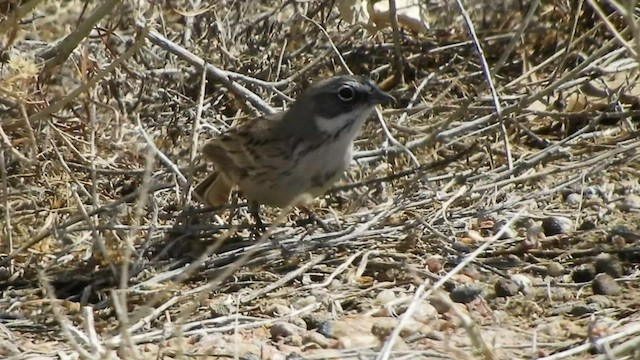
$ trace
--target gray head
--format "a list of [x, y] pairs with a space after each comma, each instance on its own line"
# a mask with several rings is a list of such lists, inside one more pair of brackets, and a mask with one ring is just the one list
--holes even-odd
[[301, 129], [306, 133], [313, 133], [318, 132], [331, 133], [347, 126], [351, 123], [363, 122], [377, 104], [384, 104], [396, 101], [393, 97], [385, 93], [372, 81], [366, 77], [351, 75], [339, 75], [312, 84], [309, 88], [305, 89], [285, 115], [282, 123], [292, 129], [296, 129], [299, 134]]

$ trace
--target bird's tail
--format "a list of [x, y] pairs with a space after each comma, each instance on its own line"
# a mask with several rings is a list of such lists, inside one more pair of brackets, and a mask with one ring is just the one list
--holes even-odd
[[229, 198], [233, 185], [226, 178], [226, 177], [218, 172], [214, 172], [202, 181], [194, 188], [194, 192], [204, 201], [206, 205], [214, 207], [223, 205], [228, 203]]

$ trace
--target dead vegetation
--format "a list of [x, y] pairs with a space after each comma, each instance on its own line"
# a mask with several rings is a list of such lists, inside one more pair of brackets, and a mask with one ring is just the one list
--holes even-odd
[[[640, 11], [632, 1], [440, 1], [423, 4], [420, 22], [409, 23], [398, 0], [397, 20], [363, 27], [353, 1], [121, 2], [36, 1], [0, 1], [0, 174], [2, 178], [0, 264], [0, 357], [12, 359], [45, 358], [238, 358], [291, 359], [340, 358], [639, 359], [640, 342], [640, 229], [639, 98]], [[204, 176], [208, 166], [197, 154], [205, 139], [246, 117], [283, 107], [314, 79], [348, 71], [373, 77], [400, 102], [380, 113], [385, 122], [371, 121], [357, 143], [356, 163], [344, 181], [315, 203], [317, 213], [337, 230], [331, 234], [307, 225], [295, 209], [266, 209], [272, 228], [262, 239], [253, 239], [242, 198], [222, 211], [203, 209], [190, 195], [191, 184]]]

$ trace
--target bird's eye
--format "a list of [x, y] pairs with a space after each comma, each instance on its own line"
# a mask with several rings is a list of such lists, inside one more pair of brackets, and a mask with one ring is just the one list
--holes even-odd
[[355, 92], [353, 88], [351, 86], [347, 85], [343, 85], [343, 86], [339, 88], [338, 93], [337, 93], [339, 98], [343, 101], [347, 102], [348, 101], [352, 101], [355, 97]]

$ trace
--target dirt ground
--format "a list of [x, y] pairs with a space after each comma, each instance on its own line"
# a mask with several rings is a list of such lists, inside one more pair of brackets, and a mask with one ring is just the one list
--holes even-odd
[[[640, 359], [640, 171], [639, 108], [640, 10], [633, 1], [423, 1], [420, 12], [397, 0], [397, 22], [384, 11], [384, 0], [367, 16], [357, 11], [366, 1], [180, 1], [158, 2], [106, 0], [102, 2], [0, 1], [0, 174], [2, 178], [0, 245], [0, 359]], [[206, 140], [251, 116], [289, 107], [300, 91], [319, 79], [348, 72], [366, 75], [399, 100], [368, 121], [356, 144], [355, 162], [347, 174], [326, 196], [314, 200], [314, 211], [331, 229], [321, 230], [299, 210], [263, 207], [263, 219], [272, 225], [265, 236], [257, 236], [241, 196], [223, 210], [206, 209], [192, 195], [191, 186], [213, 169], [198, 153]]]

